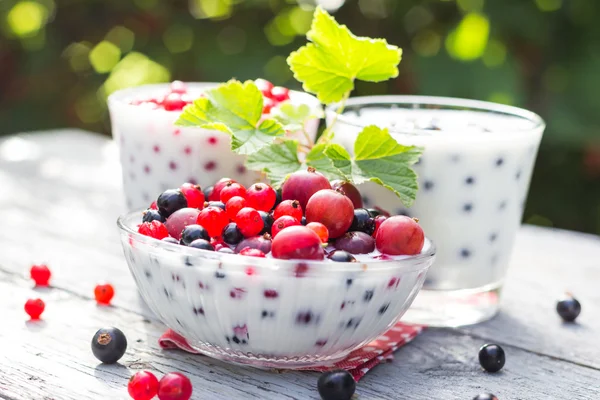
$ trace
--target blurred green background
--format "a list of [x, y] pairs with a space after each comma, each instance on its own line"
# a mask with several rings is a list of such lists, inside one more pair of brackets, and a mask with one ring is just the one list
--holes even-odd
[[[600, 233], [600, 100], [600, 23], [600, 1], [589, 0], [319, 0], [321, 4], [357, 34], [384, 38], [405, 49], [398, 79], [382, 84], [358, 84], [354, 95], [382, 94], [387, 93], [440, 95], [488, 100], [524, 107], [539, 113], [549, 124], [540, 150], [524, 220], [529, 223]], [[223, 81], [233, 77], [240, 79], [264, 77], [277, 84], [298, 88], [284, 60], [290, 51], [304, 43], [316, 0], [309, 0], [0, 0], [0, 134], [70, 126], [110, 134], [105, 98], [110, 92], [123, 87], [175, 79], [194, 81]]]

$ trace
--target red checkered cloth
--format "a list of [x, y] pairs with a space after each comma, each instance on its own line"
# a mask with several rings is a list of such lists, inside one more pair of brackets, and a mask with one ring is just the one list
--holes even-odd
[[[331, 367], [324, 367], [306, 368], [306, 370], [317, 371], [325, 371], [333, 369], [344, 369], [349, 371], [357, 382], [370, 370], [380, 363], [393, 360], [393, 353], [400, 347], [412, 341], [426, 327], [418, 325], [410, 325], [398, 322], [395, 326], [367, 345], [350, 353], [344, 360], [338, 362]], [[190, 346], [184, 337], [169, 329], [159, 339], [159, 345], [164, 349], [180, 349], [190, 353], [201, 354]]]

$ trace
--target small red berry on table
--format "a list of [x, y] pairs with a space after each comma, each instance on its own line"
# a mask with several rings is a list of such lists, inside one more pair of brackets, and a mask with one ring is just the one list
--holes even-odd
[[135, 400], [151, 400], [158, 392], [159, 382], [155, 375], [148, 371], [140, 371], [131, 376], [128, 383], [128, 394]]
[[190, 400], [192, 393], [192, 385], [189, 379], [181, 373], [171, 372], [162, 377], [159, 383], [158, 396], [159, 400]]
[[38, 298], [36, 299], [30, 299], [26, 302], [24, 307], [25, 311], [30, 317], [33, 321], [39, 319], [45, 308], [45, 304], [43, 300]]
[[98, 304], [109, 305], [111, 300], [114, 296], [114, 287], [110, 284], [103, 284], [95, 286], [94, 292], [95, 298]]
[[47, 265], [43, 264], [33, 265], [30, 270], [30, 276], [34, 281], [37, 286], [48, 286], [50, 277], [51, 277], [51, 273]]

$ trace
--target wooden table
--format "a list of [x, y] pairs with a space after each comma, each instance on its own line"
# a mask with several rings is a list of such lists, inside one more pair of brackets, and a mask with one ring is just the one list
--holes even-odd
[[[192, 379], [195, 399], [318, 399], [316, 384], [318, 374], [307, 372], [276, 373], [230, 365], [209, 358], [176, 351], [161, 351], [156, 341], [166, 327], [155, 320], [138, 295], [122, 254], [115, 222], [117, 215], [123, 212], [117, 149], [107, 138], [79, 131], [68, 130], [11, 136], [0, 143], [0, 399], [127, 399], [126, 381], [135, 370], [146, 369], [161, 373], [180, 370]], [[491, 321], [472, 327], [457, 329], [430, 329], [398, 351], [394, 362], [378, 366], [358, 383], [358, 399], [471, 399], [480, 392], [493, 392], [501, 399], [600, 399], [600, 241], [598, 237], [571, 232], [525, 226], [520, 230], [504, 295], [501, 314]], [[101, 365], [90, 351], [90, 339], [99, 327], [118, 326], [127, 334], [129, 349], [119, 365]], [[505, 368], [498, 374], [483, 373], [477, 362], [478, 347], [487, 342], [502, 344], [508, 357]], [[575, 293], [584, 308], [577, 324], [563, 324], [555, 312], [555, 299], [567, 289]], [[52, 289], [33, 289], [27, 275], [29, 266], [36, 260], [48, 262], [53, 272]], [[93, 300], [93, 286], [103, 280], [111, 281], [117, 290], [112, 307], [98, 307]], [[41, 322], [28, 322], [22, 306], [32, 296], [41, 296], [48, 305]]]

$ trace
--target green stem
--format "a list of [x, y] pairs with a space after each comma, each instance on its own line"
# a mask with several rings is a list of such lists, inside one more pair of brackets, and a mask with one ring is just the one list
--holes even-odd
[[328, 126], [319, 139], [317, 143], [319, 144], [329, 142], [333, 137], [333, 128], [337, 122], [339, 116], [344, 110], [347, 101], [350, 95], [350, 90], [344, 94], [344, 95], [329, 126]]

